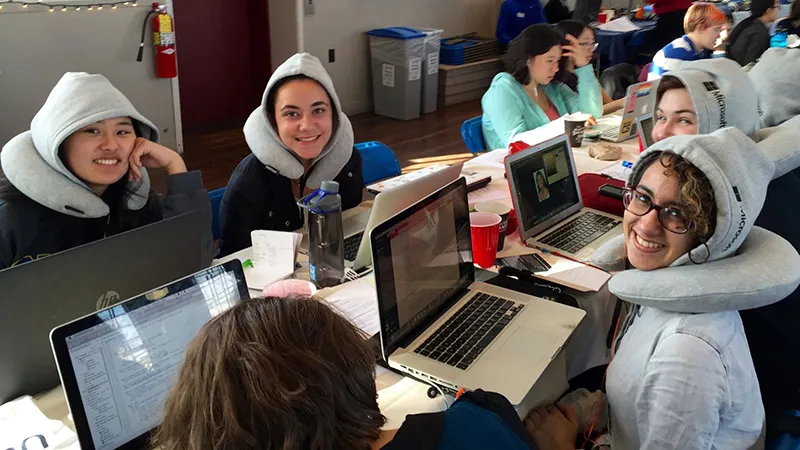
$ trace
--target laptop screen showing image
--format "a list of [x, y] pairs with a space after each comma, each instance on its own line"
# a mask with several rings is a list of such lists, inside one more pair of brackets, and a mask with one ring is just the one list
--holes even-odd
[[241, 270], [232, 267], [240, 261], [234, 263], [213, 267], [197, 274], [54, 330], [52, 339], [72, 411], [75, 418], [82, 446], [89, 441], [95, 449], [115, 449], [141, 439], [161, 423], [165, 400], [183, 362], [185, 350], [200, 328], [211, 319], [248, 297]]
[[447, 302], [458, 289], [466, 287], [472, 282], [470, 269], [472, 262], [469, 217], [465, 183], [462, 178], [405, 211], [387, 226], [378, 227], [373, 234], [373, 255], [378, 255], [374, 265], [379, 293], [379, 306], [381, 310], [382, 338], [387, 347], [396, 348], [399, 341]]
[[512, 188], [517, 190], [516, 196], [519, 201], [518, 217], [522, 222], [523, 228], [527, 230], [540, 224], [580, 202], [570, 159], [571, 155], [566, 140], [560, 140], [553, 146], [533, 153], [514, 162], [509, 166], [516, 184]]
[[655, 143], [652, 136], [654, 125], [654, 120], [651, 114], [649, 116], [640, 120], [641, 131], [641, 135], [644, 140], [644, 147], [648, 148]]

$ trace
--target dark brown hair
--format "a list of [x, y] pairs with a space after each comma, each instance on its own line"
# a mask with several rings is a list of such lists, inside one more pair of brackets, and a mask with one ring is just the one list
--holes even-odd
[[306, 75], [302, 74], [296, 74], [278, 80], [270, 89], [267, 95], [266, 105], [265, 109], [268, 120], [272, 127], [277, 133], [277, 126], [275, 108], [275, 103], [277, 95], [281, 88], [292, 81], [303, 80], [310, 80], [316, 83], [326, 92], [330, 106], [332, 110], [332, 115], [333, 121], [332, 128], [334, 135], [338, 127], [339, 120], [338, 116], [337, 107], [332, 97], [325, 87], [317, 80]]
[[683, 82], [679, 79], [675, 77], [664, 75], [661, 79], [658, 85], [656, 92], [656, 99], [655, 104], [657, 109], [659, 107], [662, 96], [668, 91], [675, 89], [687, 89]]
[[377, 439], [385, 420], [379, 411], [374, 376], [375, 354], [360, 330], [320, 301], [310, 298], [260, 298], [242, 302], [212, 320], [203, 327], [188, 347], [183, 365], [166, 403], [163, 422], [152, 444], [168, 450], [243, 450], [368, 449], [371, 442]]
[[634, 172], [634, 176], [630, 181], [630, 186], [637, 187], [646, 169], [657, 160], [665, 170], [664, 175], [669, 176], [677, 176], [679, 189], [677, 202], [681, 210], [690, 221], [689, 232], [693, 233], [701, 242], [705, 242], [713, 235], [716, 224], [716, 203], [713, 188], [709, 180], [701, 170], [682, 157], [669, 151], [663, 152], [651, 152], [642, 157], [638, 163], [641, 167]]
[[[564, 45], [564, 39], [554, 28], [547, 24], [536, 24], [528, 27], [521, 32], [510, 44], [507, 52], [503, 59], [506, 72], [510, 73], [521, 85], [527, 85], [530, 81], [530, 71], [528, 63], [529, 59], [546, 53], [556, 46]], [[567, 58], [562, 58], [558, 63], [561, 68], [566, 62]]]

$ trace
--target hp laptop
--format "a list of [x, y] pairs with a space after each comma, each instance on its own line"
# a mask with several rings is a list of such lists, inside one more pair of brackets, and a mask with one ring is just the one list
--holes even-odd
[[221, 265], [213, 267], [53, 329], [50, 334], [51, 345], [81, 448], [85, 450], [147, 449], [150, 432], [161, 423], [166, 397], [182, 364], [187, 346], [202, 326], [212, 318], [249, 297], [240, 261], [233, 260]]
[[621, 142], [636, 136], [637, 132], [636, 118], [653, 110], [655, 99], [657, 85], [659, 80], [655, 80], [634, 84], [628, 87], [626, 94], [626, 100], [622, 116], [614, 115], [605, 117], [598, 119], [598, 123], [590, 129], [596, 133], [597, 131], [601, 132], [601, 139], [613, 142]]
[[[464, 163], [458, 163], [401, 185], [377, 194], [370, 210], [355, 215], [343, 220], [344, 254], [346, 265], [352, 265], [354, 270], [359, 271], [371, 265], [371, 259], [369, 231], [380, 223], [459, 177]], [[307, 251], [307, 239], [303, 241], [303, 252]]]
[[645, 150], [655, 143], [652, 134], [654, 126], [654, 118], [652, 113], [648, 113], [637, 117], [638, 133]]
[[622, 232], [622, 218], [610, 214], [583, 207], [575, 166], [567, 136], [562, 135], [509, 156], [505, 160], [506, 171], [518, 222], [521, 238], [528, 246], [557, 253], [582, 261], [587, 260], [603, 242]]
[[204, 235], [208, 233], [208, 224], [202, 221], [199, 213], [190, 213], [117, 235], [15, 267], [0, 272], [0, 338], [6, 344], [0, 345], [0, 404], [25, 394], [33, 395], [58, 385], [58, 375], [47, 338], [49, 331], [56, 326], [207, 267], [210, 262], [202, 245]]
[[448, 390], [480, 388], [504, 394], [513, 405], [521, 405], [537, 380], [560, 351], [585, 315], [584, 311], [539, 298], [475, 281], [471, 242], [466, 181], [459, 179], [377, 226], [371, 233], [373, 263], [379, 311], [381, 351], [391, 368], [437, 384]]

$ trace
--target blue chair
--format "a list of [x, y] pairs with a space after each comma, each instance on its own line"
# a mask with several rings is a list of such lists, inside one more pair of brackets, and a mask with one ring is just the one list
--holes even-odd
[[461, 131], [463, 139], [468, 149], [474, 154], [487, 151], [482, 130], [482, 116], [478, 116], [464, 121], [461, 127]]
[[219, 223], [220, 217], [220, 210], [221, 202], [223, 198], [224, 194], [226, 188], [224, 187], [209, 192], [209, 198], [211, 203], [212, 213], [212, 231], [213, 239], [215, 240], [219, 239], [220, 235], [220, 227]]
[[392, 150], [383, 143], [375, 141], [369, 141], [355, 144], [355, 148], [359, 151], [362, 161], [362, 175], [364, 184], [368, 185], [377, 181], [393, 177], [401, 174], [401, 168], [398, 159]]

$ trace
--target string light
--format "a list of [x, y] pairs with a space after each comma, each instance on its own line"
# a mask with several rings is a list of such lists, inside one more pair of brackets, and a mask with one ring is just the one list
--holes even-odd
[[54, 2], [46, 0], [0, 0], [0, 12], [2, 12], [5, 5], [11, 5], [15, 4], [20, 5], [20, 9], [29, 9], [29, 6], [40, 6], [47, 9], [50, 13], [59, 8], [63, 13], [72, 8], [76, 11], [80, 11], [84, 9], [88, 11], [98, 10], [99, 11], [104, 9], [104, 7], [111, 7], [108, 9], [117, 10], [119, 5], [134, 7], [138, 7], [138, 1], [108, 1], [101, 3], [92, 3], [78, 4], [72, 3], [65, 5], [57, 1]]

